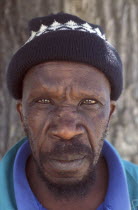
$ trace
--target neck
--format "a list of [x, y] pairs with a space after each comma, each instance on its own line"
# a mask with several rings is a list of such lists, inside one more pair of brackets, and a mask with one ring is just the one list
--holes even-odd
[[28, 160], [26, 170], [27, 178], [31, 188], [33, 192], [39, 201], [45, 208], [53, 210], [62, 210], [64, 205], [64, 209], [68, 210], [72, 209], [73, 210], [78, 209], [80, 210], [89, 209], [93, 210], [97, 208], [104, 200], [106, 194], [108, 182], [108, 172], [106, 162], [103, 157], [100, 159], [96, 169], [96, 178], [95, 182], [85, 197], [76, 197], [69, 199], [57, 199], [53, 194], [47, 187], [39, 176], [37, 172], [36, 166], [34, 162], [32, 157], [31, 156]]

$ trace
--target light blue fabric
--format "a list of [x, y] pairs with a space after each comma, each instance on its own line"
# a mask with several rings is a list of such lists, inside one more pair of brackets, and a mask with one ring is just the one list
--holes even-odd
[[26, 139], [25, 137], [23, 140], [22, 140], [12, 147], [10, 151], [8, 151], [0, 162], [0, 210], [17, 210], [16, 206], [16, 202], [15, 197], [13, 183], [13, 167], [16, 154], [21, 145], [23, 144]]
[[[109, 181], [107, 193], [104, 203], [97, 209], [99, 210], [107, 210], [105, 209], [112, 210], [130, 210], [130, 207], [128, 190], [125, 173], [119, 156], [115, 149], [113, 148], [109, 142], [105, 141], [104, 144], [103, 148], [102, 153], [106, 160], [108, 166], [109, 174]], [[26, 161], [31, 152], [28, 142], [27, 140], [21, 147], [17, 153], [14, 165], [14, 186], [15, 194], [18, 210], [31, 210], [35, 209], [38, 210], [43, 210], [46, 209], [42, 207], [37, 200], [31, 190], [27, 180], [26, 178], [25, 169]]]
[[138, 166], [130, 162], [123, 160], [123, 166], [124, 166], [127, 178], [127, 181], [129, 193], [131, 204], [131, 209], [134, 210], [138, 210]]

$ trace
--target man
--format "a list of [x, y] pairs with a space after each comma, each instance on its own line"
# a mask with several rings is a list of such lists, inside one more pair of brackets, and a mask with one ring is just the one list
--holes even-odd
[[129, 210], [138, 208], [138, 168], [133, 164], [122, 160], [111, 144], [105, 140], [106, 134], [111, 116], [115, 109], [116, 102], [122, 91], [122, 66], [120, 58], [117, 52], [114, 48], [106, 39], [101, 27], [93, 24], [88, 23], [73, 15], [62, 13], [34, 19], [30, 23], [31, 37], [19, 50], [12, 59], [8, 68], [7, 75], [7, 82], [10, 93], [17, 101], [17, 109], [27, 137], [15, 145], [3, 158], [0, 165], [0, 210], [33, 210], [37, 209], [41, 210], [45, 209], [56, 210], [100, 210], [104, 209], [109, 210]]

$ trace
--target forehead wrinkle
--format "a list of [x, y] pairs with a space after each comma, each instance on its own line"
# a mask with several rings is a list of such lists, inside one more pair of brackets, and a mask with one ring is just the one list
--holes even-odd
[[84, 86], [82, 86], [81, 89], [78, 87], [72, 88], [72, 92], [73, 96], [80, 99], [81, 98], [91, 98], [93, 97], [104, 101], [106, 97], [106, 92], [100, 91], [96, 89], [92, 88], [94, 89], [90, 89], [89, 87], [85, 86], [85, 89]]
[[101, 91], [101, 88], [100, 90], [94, 89], [96, 88], [90, 89], [90, 87], [81, 85], [81, 87], [79, 86], [75, 83], [76, 84], [71, 84], [65, 88], [63, 89], [65, 90], [64, 93], [64, 98], [65, 96], [67, 100], [68, 98], [68, 102], [71, 99], [76, 99], [89, 98], [93, 97], [101, 100], [104, 102], [104, 101], [106, 97], [106, 91]]
[[[65, 78], [64, 76], [62, 80], [62, 74], [60, 76], [60, 70], [57, 75], [56, 70], [53, 75], [51, 74], [54, 69], [52, 69], [52, 71], [47, 69], [42, 69], [43, 65], [41, 66], [30, 70], [27, 75], [27, 81], [30, 76], [32, 84], [31, 88], [34, 89], [39, 89], [39, 88], [45, 92], [46, 89], [50, 94], [51, 94], [66, 95], [66, 97], [73, 96], [84, 95], [85, 97], [90, 94], [90, 96], [94, 94], [102, 95], [106, 95], [108, 91], [107, 92], [107, 88], [103, 89], [103, 81], [99, 80], [97, 73], [95, 76], [93, 75], [93, 71], [95, 72], [95, 70], [90, 71], [89, 68], [89, 77], [87, 77], [87, 71], [82, 72], [82, 66], [78, 67], [81, 68], [81, 71], [78, 75], [78, 72], [73, 72], [73, 69], [68, 68], [66, 69], [70, 72], [67, 71], [66, 77]], [[102, 80], [107, 80], [107, 79], [103, 77]], [[60, 68], [58, 69], [62, 70], [64, 69]], [[97, 70], [96, 69], [97, 72], [99, 74]], [[42, 74], [39, 73], [41, 72]], [[27, 87], [29, 86], [28, 84]]]
[[79, 81], [73, 80], [75, 81], [70, 80], [69, 79], [67, 84], [65, 80], [54, 81], [56, 80], [54, 80], [49, 82], [48, 79], [46, 79], [42, 77], [38, 78], [40, 79], [33, 80], [33, 86], [31, 89], [31, 96], [41, 93], [43, 95], [47, 94], [50, 96], [61, 98], [63, 99], [63, 98], [69, 101], [70, 101], [71, 97], [73, 99], [79, 99], [83, 97], [86, 98], [94, 96], [97, 97], [99, 96], [104, 98], [104, 92], [106, 91], [101, 90], [101, 87], [98, 87], [98, 88], [92, 85], [92, 88], [85, 80]]

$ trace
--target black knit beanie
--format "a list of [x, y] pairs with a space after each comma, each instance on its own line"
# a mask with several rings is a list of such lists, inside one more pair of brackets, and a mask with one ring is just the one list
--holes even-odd
[[54, 14], [44, 17], [40, 17], [33, 19], [29, 22], [29, 26], [31, 33], [31, 35], [27, 42], [19, 49], [13, 57], [8, 67], [7, 74], [7, 80], [8, 88], [12, 96], [16, 99], [22, 99], [22, 86], [24, 77], [27, 71], [34, 66], [41, 63], [48, 61], [64, 61], [81, 62], [95, 67], [105, 74], [109, 81], [111, 86], [111, 100], [117, 100], [122, 92], [123, 81], [122, 80], [122, 65], [120, 57], [115, 49], [105, 38], [104, 32], [100, 26], [89, 23], [75, 16], [69, 14], [63, 13], [57, 13], [59, 14]]

